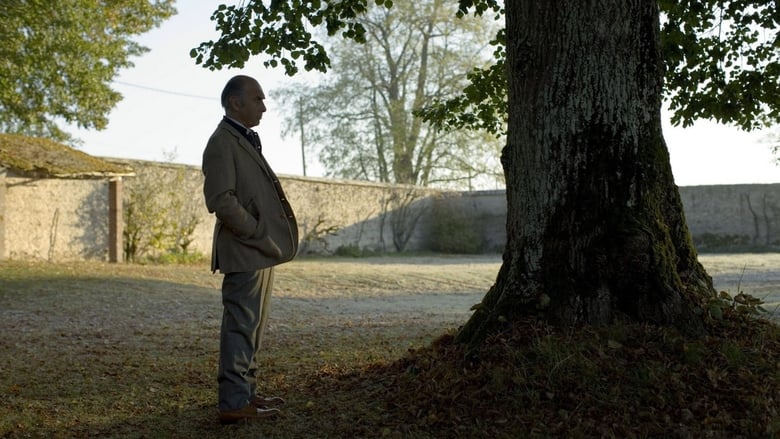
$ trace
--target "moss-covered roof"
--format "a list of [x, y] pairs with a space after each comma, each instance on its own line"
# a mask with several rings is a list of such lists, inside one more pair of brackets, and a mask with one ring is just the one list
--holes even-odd
[[98, 178], [134, 175], [133, 171], [130, 167], [109, 162], [92, 156], [68, 146], [46, 139], [10, 134], [0, 134], [0, 168], [5, 168], [23, 176], [42, 178]]

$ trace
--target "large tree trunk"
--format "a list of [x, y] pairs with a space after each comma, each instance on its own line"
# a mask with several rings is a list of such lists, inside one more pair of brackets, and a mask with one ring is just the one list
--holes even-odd
[[605, 324], [621, 319], [677, 326], [687, 333], [703, 333], [702, 319], [696, 311], [705, 295], [713, 292], [711, 279], [700, 265], [688, 231], [661, 128], [662, 63], [659, 47], [659, 13], [655, 0], [567, 1], [506, 1], [509, 116], [507, 143], [502, 158], [507, 184], [507, 242], [498, 279], [468, 323], [462, 328], [458, 339], [474, 344], [519, 316], [538, 312], [556, 324]]

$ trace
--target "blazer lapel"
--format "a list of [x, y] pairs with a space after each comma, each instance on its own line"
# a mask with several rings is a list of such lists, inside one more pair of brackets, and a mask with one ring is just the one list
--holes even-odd
[[266, 161], [244, 135], [243, 135], [227, 122], [222, 121], [221, 123], [223, 127], [232, 133], [237, 139], [240, 146], [247, 151], [247, 152], [260, 167], [266, 175], [273, 180], [274, 178]]

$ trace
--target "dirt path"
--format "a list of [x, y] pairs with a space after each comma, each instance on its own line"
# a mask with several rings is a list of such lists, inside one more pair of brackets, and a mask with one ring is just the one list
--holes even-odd
[[[400, 258], [390, 257], [355, 259], [302, 259], [281, 268], [277, 275], [277, 295], [282, 301], [282, 307], [292, 312], [298, 311], [303, 315], [321, 314], [337, 320], [403, 320], [410, 317], [455, 324], [464, 322], [471, 313], [471, 306], [480, 302], [493, 283], [500, 267], [500, 256], [480, 256], [476, 257], [430, 257]], [[741, 291], [762, 299], [767, 309], [780, 318], [780, 254], [724, 254], [700, 256], [700, 260], [713, 278], [716, 289], [733, 295]]]
[[767, 253], [765, 254], [739, 254], [701, 255], [699, 259], [713, 279], [713, 283], [718, 291], [725, 291], [733, 296], [740, 292], [751, 295], [764, 301], [763, 307], [769, 312], [774, 319], [780, 320], [780, 253]]
[[352, 259], [300, 259], [277, 270], [274, 295], [278, 298], [274, 305], [280, 326], [310, 324], [341, 326], [359, 325], [364, 326], [388, 326], [401, 327], [406, 324], [429, 325], [440, 327], [456, 327], [464, 323], [470, 314], [470, 307], [479, 302], [493, 283], [500, 267], [500, 258], [496, 256], [484, 257], [426, 257], [404, 258], [391, 257]]

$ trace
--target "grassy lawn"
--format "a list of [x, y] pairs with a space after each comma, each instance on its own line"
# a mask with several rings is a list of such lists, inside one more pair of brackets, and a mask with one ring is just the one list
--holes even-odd
[[[408, 349], [423, 346], [450, 326], [464, 321], [471, 301], [459, 311], [405, 312], [407, 291], [413, 287], [415, 296], [433, 295], [474, 296], [474, 303], [487, 290], [498, 269], [495, 259], [474, 265], [471, 270], [460, 270], [457, 261], [450, 267], [399, 264], [411, 276], [395, 279], [396, 261], [365, 265], [335, 260], [330, 262], [306, 260], [279, 267], [276, 278], [276, 291], [263, 366], [267, 379], [262, 385], [268, 393], [284, 396], [288, 402], [282, 418], [263, 426], [221, 427], [216, 421], [216, 365], [221, 307], [219, 289], [222, 275], [210, 273], [207, 266], [154, 266], [89, 263], [60, 264], [0, 262], [0, 392], [5, 396], [0, 403], [0, 437], [259, 437], [321, 437], [326, 431], [339, 431], [339, 414], [353, 410], [352, 395], [323, 394], [312, 384], [323, 376], [400, 358]], [[382, 309], [395, 301], [398, 305], [388, 310]]]
[[219, 290], [221, 276], [211, 274], [205, 266], [150, 266], [125, 264], [0, 262], [0, 437], [230, 438], [451, 437], [773, 437], [780, 434], [780, 338], [776, 325], [734, 317], [712, 328], [710, 338], [688, 341], [667, 330], [629, 325], [564, 332], [535, 321], [524, 321], [486, 345], [478, 364], [465, 361], [464, 353], [446, 337], [469, 316], [468, 306], [479, 301], [494, 280], [500, 261], [496, 258], [421, 258], [392, 258], [300, 260], [280, 267], [263, 363], [265, 392], [287, 398], [281, 417], [254, 425], [220, 426], [216, 420], [216, 365], [221, 308]]

